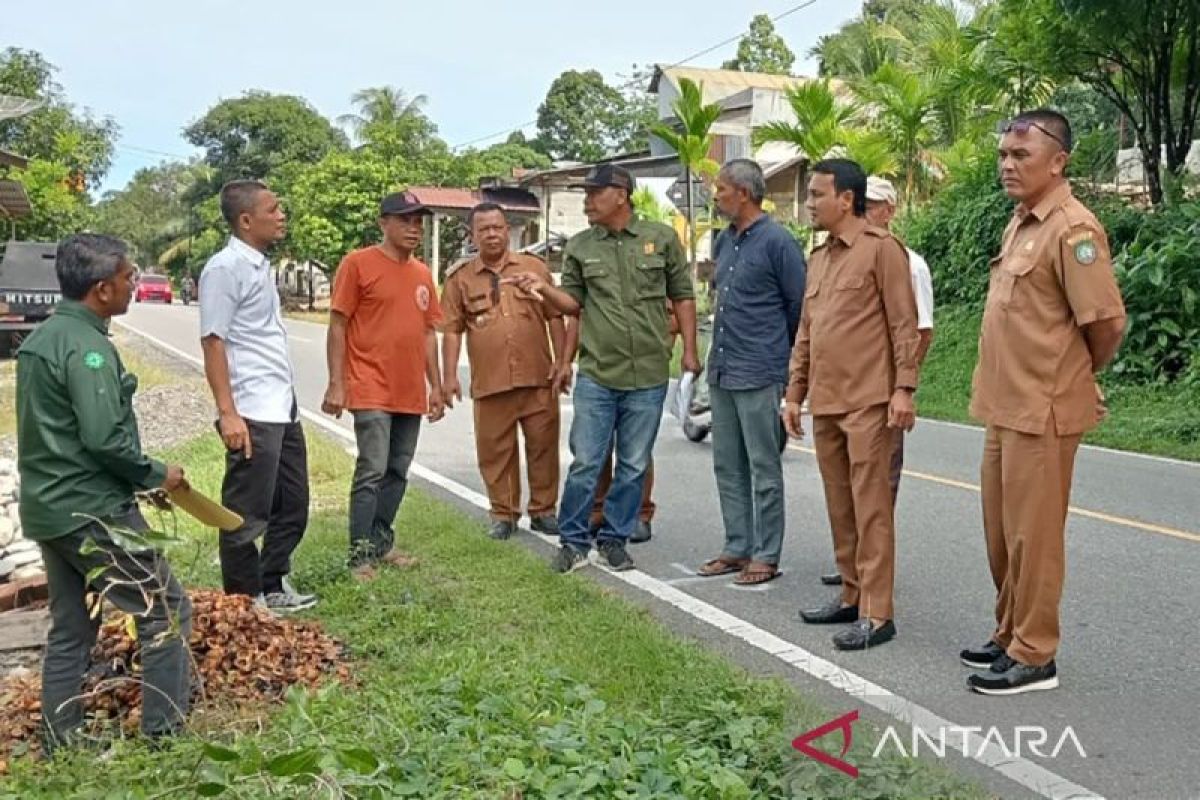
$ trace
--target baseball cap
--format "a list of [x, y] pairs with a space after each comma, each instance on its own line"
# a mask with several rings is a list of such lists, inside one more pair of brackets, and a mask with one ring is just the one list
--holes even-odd
[[390, 215], [399, 216], [415, 214], [428, 214], [432, 213], [418, 198], [412, 191], [404, 191], [391, 194], [383, 198], [380, 205], [380, 216], [386, 216]]
[[605, 163], [593, 166], [580, 184], [576, 184], [577, 187], [590, 187], [601, 188], [611, 186], [625, 189], [631, 193], [635, 187], [635, 181], [629, 171], [617, 165]]
[[867, 182], [866, 195], [866, 199], [870, 201], [882, 201], [894, 206], [897, 204], [897, 193], [892, 183], [885, 179], [874, 176], [869, 176]]

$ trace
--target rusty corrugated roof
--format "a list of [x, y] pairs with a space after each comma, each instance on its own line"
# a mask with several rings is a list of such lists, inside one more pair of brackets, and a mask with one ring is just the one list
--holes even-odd
[[27, 216], [31, 211], [30, 201], [22, 184], [12, 180], [0, 180], [0, 214], [10, 218]]

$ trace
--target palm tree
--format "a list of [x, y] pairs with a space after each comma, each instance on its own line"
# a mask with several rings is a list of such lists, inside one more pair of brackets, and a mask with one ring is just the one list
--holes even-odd
[[843, 99], [836, 94], [829, 79], [821, 79], [803, 83], [788, 90], [786, 96], [797, 122], [773, 122], [755, 129], [755, 143], [776, 142], [791, 144], [812, 163], [825, 158], [831, 151], [840, 146], [844, 147], [852, 136], [851, 132], [863, 122], [861, 108], [855, 101]]
[[859, 83], [856, 88], [858, 95], [870, 105], [880, 131], [891, 144], [891, 148], [898, 158], [904, 177], [904, 197], [909, 203], [920, 186], [924, 184], [932, 162], [931, 149], [937, 141], [936, 110], [937, 90], [921, 75], [894, 64], [885, 64], [868, 79]]
[[698, 238], [695, 225], [692, 192], [692, 178], [694, 171], [704, 175], [715, 176], [720, 166], [708, 156], [714, 142], [709, 131], [720, 115], [721, 109], [717, 103], [705, 104], [703, 100], [702, 88], [690, 79], [681, 78], [679, 83], [680, 95], [671, 106], [679, 125], [673, 126], [661, 122], [653, 124], [649, 132], [662, 140], [675, 151], [685, 169], [687, 216], [689, 232], [689, 259], [693, 277], [696, 272], [696, 246]]
[[865, 17], [844, 26], [836, 34], [821, 37], [809, 53], [818, 58], [820, 74], [827, 77], [835, 75], [846, 79], [863, 78], [872, 74], [883, 64], [896, 61], [906, 42], [903, 33], [890, 23], [870, 17]]
[[424, 108], [428, 101], [427, 95], [419, 94], [410, 98], [402, 89], [386, 86], [363, 88], [352, 95], [351, 101], [358, 112], [342, 115], [337, 118], [338, 124], [348, 128], [356, 140], [362, 142], [369, 141], [371, 128], [378, 126], [394, 126], [401, 123], [424, 117]]

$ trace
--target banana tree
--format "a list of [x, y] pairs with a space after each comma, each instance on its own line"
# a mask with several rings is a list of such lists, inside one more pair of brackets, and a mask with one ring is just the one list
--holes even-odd
[[710, 130], [720, 115], [721, 109], [717, 103], [704, 104], [701, 86], [689, 79], [681, 78], [679, 82], [680, 95], [671, 106], [678, 124], [672, 126], [659, 121], [650, 127], [650, 133], [659, 138], [675, 151], [685, 171], [686, 187], [686, 211], [689, 233], [689, 260], [693, 277], [696, 273], [696, 249], [698, 234], [694, 219], [692, 175], [696, 173], [713, 178], [719, 170], [719, 165], [708, 156], [714, 142]]

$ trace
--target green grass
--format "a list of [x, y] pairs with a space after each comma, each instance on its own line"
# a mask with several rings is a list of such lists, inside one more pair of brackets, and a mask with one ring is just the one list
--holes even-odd
[[[1084, 439], [1088, 443], [1119, 449], [1200, 461], [1200, 387], [1180, 385], [1127, 386], [1106, 381], [1105, 388], [1110, 412], [1108, 418]], [[917, 399], [919, 415], [937, 419], [977, 424], [967, 413], [972, 375], [977, 358], [980, 311], [949, 308], [939, 311], [933, 345], [922, 369]]]
[[[0, 798], [125, 797], [184, 797], [203, 790], [233, 797], [597, 798], [984, 797], [984, 793], [927, 762], [870, 757], [878, 733], [860, 722], [849, 758], [862, 772], [856, 781], [791, 751], [791, 738], [846, 711], [815, 706], [781, 682], [756, 679], [706, 650], [669, 632], [645, 611], [580, 575], [554, 577], [540, 558], [514, 543], [496, 543], [483, 536], [483, 523], [417, 491], [410, 492], [398, 521], [399, 547], [418, 556], [421, 564], [410, 570], [385, 569], [373, 583], [355, 584], [345, 571], [345, 496], [351, 462], [346, 453], [318, 435], [309, 438], [313, 495], [318, 509], [295, 559], [298, 584], [323, 596], [314, 616], [349, 646], [357, 685], [291, 695], [284, 705], [231, 716], [203, 710], [193, 713], [193, 734], [156, 753], [135, 742], [121, 742], [101, 768], [87, 753], [63, 754], [48, 766], [17, 760], [12, 777], [0, 784]], [[214, 534], [183, 525], [184, 543], [171, 554], [176, 570], [191, 584], [215, 584]], [[221, 448], [210, 435], [173, 453], [201, 489], [215, 493], [220, 480]]]

